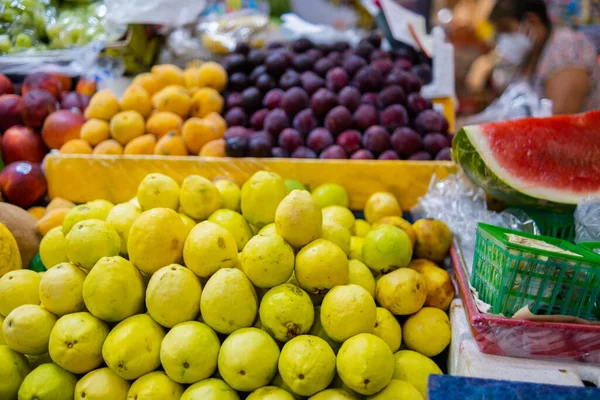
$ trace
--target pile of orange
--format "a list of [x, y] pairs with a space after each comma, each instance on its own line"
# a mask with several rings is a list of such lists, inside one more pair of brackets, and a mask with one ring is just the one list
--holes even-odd
[[79, 139], [70, 140], [61, 147], [60, 152], [66, 154], [159, 155], [184, 156], [193, 155], [221, 157], [225, 155], [223, 136], [227, 127], [226, 122], [221, 116], [224, 101], [221, 93], [227, 85], [227, 73], [220, 64], [213, 62], [207, 62], [191, 66], [183, 70], [175, 65], [158, 65], [152, 68], [151, 72], [137, 75], [120, 100], [109, 90], [98, 91], [92, 98], [84, 114], [87, 121], [82, 126]]

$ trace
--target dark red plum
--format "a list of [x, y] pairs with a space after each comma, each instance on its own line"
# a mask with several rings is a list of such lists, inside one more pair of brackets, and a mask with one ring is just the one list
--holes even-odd
[[309, 55], [311, 58], [313, 63], [314, 63], [319, 59], [323, 57], [324, 55], [322, 51], [316, 48], [311, 48], [313, 49], [309, 49], [305, 54]]
[[303, 37], [296, 40], [292, 43], [291, 47], [294, 52], [299, 53], [303, 53], [307, 51], [313, 47], [314, 45], [311, 40], [308, 39]]
[[265, 66], [263, 63], [263, 65], [259, 65], [254, 68], [249, 75], [248, 78], [250, 82], [255, 83], [258, 78], [259, 77], [264, 74], [268, 74]]
[[306, 71], [311, 69], [314, 62], [314, 61], [310, 54], [297, 54], [294, 58], [292, 62], [293, 67], [296, 71], [301, 72]]
[[368, 150], [374, 154], [379, 154], [390, 148], [391, 144], [390, 139], [390, 135], [384, 126], [374, 125], [367, 129], [364, 134], [362, 138], [362, 143], [364, 148]]
[[371, 62], [382, 59], [387, 59], [391, 61], [389, 53], [383, 50], [380, 49], [376, 49], [370, 54], [369, 59]]
[[248, 150], [247, 155], [250, 157], [260, 157], [262, 158], [267, 157], [271, 157], [271, 151], [272, 143], [266, 135], [260, 135], [252, 135], [248, 141]]
[[367, 92], [369, 93], [364, 93], [361, 97], [361, 102], [362, 104], [371, 105], [377, 107], [378, 107], [378, 93], [374, 92]]
[[397, 59], [402, 58], [408, 59], [413, 61], [417, 59], [417, 53], [411, 46], [407, 45], [403, 45], [403, 46], [391, 50], [391, 53], [393, 57]]
[[289, 116], [293, 116], [308, 106], [309, 102], [309, 97], [306, 92], [302, 88], [296, 87], [292, 87], [285, 92], [282, 98], [280, 107], [286, 112], [287, 112]]
[[336, 67], [327, 72], [326, 77], [327, 87], [334, 92], [338, 92], [348, 85], [349, 79], [347, 72], [343, 68], [339, 67]]
[[272, 76], [277, 77], [283, 74], [289, 66], [289, 60], [286, 54], [280, 52], [276, 52], [268, 55], [265, 60], [265, 64], [267, 72]]
[[330, 131], [334, 136], [346, 130], [351, 128], [353, 123], [352, 118], [352, 114], [345, 107], [341, 106], [336, 106], [328, 112], [325, 118], [325, 128]]
[[241, 107], [242, 105], [242, 96], [240, 92], [233, 92], [229, 94], [228, 94], [226, 99], [226, 103], [227, 109], [230, 109], [236, 107]]
[[248, 79], [245, 73], [241, 72], [236, 72], [229, 77], [229, 85], [232, 90], [237, 91], [241, 91], [245, 89], [248, 85]]
[[313, 68], [314, 72], [321, 76], [321, 77], [325, 77], [328, 71], [336, 66], [333, 61], [327, 58], [321, 58], [314, 63]]
[[336, 41], [333, 45], [333, 50], [340, 52], [342, 52], [346, 51], [350, 49], [350, 45], [348, 42], [344, 41]]
[[381, 126], [382, 125], [390, 131], [400, 127], [407, 126], [409, 122], [409, 117], [405, 107], [399, 104], [395, 104], [389, 106], [382, 111], [380, 115]]
[[224, 135], [224, 139], [239, 138], [244, 138], [248, 139], [249, 138], [251, 133], [247, 128], [240, 126], [232, 126], [234, 127], [229, 127], [226, 131]]
[[244, 72], [248, 65], [246, 61], [246, 57], [241, 54], [233, 53], [223, 58], [222, 64], [225, 69], [229, 75], [231, 75], [236, 72]]
[[352, 154], [350, 158], [354, 160], [371, 160], [375, 159], [374, 155], [368, 150], [364, 149], [361, 149]]
[[258, 89], [263, 93], [265, 93], [272, 89], [276, 87], [276, 82], [270, 75], [265, 73], [261, 75], [256, 79], [255, 84]]
[[288, 158], [290, 157], [290, 153], [286, 150], [280, 147], [275, 147], [271, 149], [272, 157], [277, 158]]
[[393, 65], [395, 69], [397, 69], [405, 71], [409, 71], [411, 70], [413, 66], [413, 62], [411, 60], [402, 58], [394, 61]]
[[258, 88], [254, 87], [249, 87], [242, 92], [242, 105], [247, 111], [251, 111], [256, 110], [260, 108], [262, 103], [262, 93]]
[[282, 148], [291, 153], [296, 149], [304, 144], [304, 139], [300, 132], [295, 129], [289, 128], [285, 128], [281, 133], [278, 138], [278, 145]]
[[310, 109], [305, 109], [296, 114], [293, 120], [293, 125], [295, 129], [302, 133], [306, 135], [315, 128], [317, 127], [318, 123], [313, 111]]
[[341, 66], [342, 62], [344, 58], [343, 53], [342, 53], [335, 51], [331, 51], [327, 56], [328, 59], [332, 62], [334, 66]]
[[298, 148], [291, 154], [291, 158], [297, 158], [312, 159], [317, 158], [317, 157], [316, 153], [312, 150], [306, 147], [303, 146]]
[[339, 135], [336, 140], [337, 144], [344, 148], [347, 153], [351, 154], [355, 152], [361, 148], [362, 144], [362, 137], [360, 133], [356, 130], [346, 130]]
[[311, 108], [315, 114], [320, 117], [324, 117], [330, 110], [338, 105], [338, 100], [336, 94], [327, 89], [323, 88], [318, 90], [312, 95], [310, 105]]
[[377, 70], [384, 76], [386, 76], [392, 71], [393, 67], [392, 61], [388, 58], [382, 58], [372, 61], [370, 65]]
[[265, 118], [264, 125], [264, 130], [268, 133], [274, 137], [276, 137], [285, 129], [289, 127], [289, 119], [285, 111], [279, 108], [270, 111]]
[[404, 90], [400, 86], [396, 85], [392, 85], [385, 88], [379, 93], [378, 98], [378, 104], [380, 108], [385, 108], [391, 105], [398, 104], [404, 104], [406, 100], [406, 94]]
[[404, 158], [408, 158], [422, 148], [422, 143], [421, 136], [416, 132], [412, 129], [408, 127], [404, 127], [395, 129], [391, 137], [391, 143], [392, 147], [400, 156]]
[[339, 92], [338, 96], [338, 100], [339, 104], [347, 108], [349, 111], [354, 112], [359, 106], [361, 102], [361, 93], [356, 87], [346, 86]]
[[245, 137], [234, 137], [225, 139], [225, 151], [228, 157], [243, 157], [247, 155], [248, 149], [248, 145], [249, 139]]
[[346, 151], [340, 146], [338, 145], [332, 145], [323, 150], [320, 155], [319, 158], [324, 159], [346, 159], [347, 157]]
[[293, 87], [298, 87], [302, 85], [300, 74], [295, 71], [290, 69], [285, 72], [280, 78], [279, 83], [279, 87], [284, 90], [287, 90]]
[[419, 151], [421, 152], [418, 152], [409, 157], [408, 160], [421, 161], [433, 160], [430, 154], [428, 152], [424, 151]]
[[225, 115], [225, 120], [228, 126], [232, 127], [233, 126], [247, 126], [248, 122], [248, 118], [246, 112], [240, 107], [234, 107], [229, 110]]
[[275, 88], [266, 93], [265, 97], [263, 99], [263, 106], [269, 109], [274, 109], [279, 107], [284, 93], [283, 90], [279, 89], [280, 88]]
[[345, 69], [349, 76], [354, 76], [357, 71], [368, 64], [362, 57], [354, 54], [351, 54], [344, 59], [341, 66]]
[[359, 69], [354, 77], [354, 81], [358, 88], [363, 92], [378, 92], [382, 88], [384, 83], [384, 79], [380, 71], [370, 66], [366, 66]]
[[306, 146], [317, 153], [334, 144], [334, 139], [332, 134], [327, 129], [323, 128], [317, 128], [312, 131], [308, 134], [306, 141]]
[[371, 54], [375, 49], [375, 48], [368, 40], [364, 39], [362, 39], [359, 43], [355, 50], [356, 54], [365, 59], [369, 59], [369, 58]]
[[379, 124], [379, 115], [377, 109], [373, 105], [367, 104], [361, 104], [358, 108], [353, 115], [353, 121], [356, 128], [362, 132], [369, 128], [371, 126]]
[[399, 85], [404, 89], [406, 93], [412, 93], [420, 91], [422, 85], [420, 79], [415, 75], [409, 72], [404, 71], [395, 69], [390, 72], [390, 73], [385, 80], [385, 85]]
[[410, 114], [414, 116], [419, 114], [427, 109], [431, 108], [431, 103], [424, 98], [418, 93], [411, 93], [407, 99], [407, 108]]
[[235, 47], [234, 52], [240, 54], [245, 55], [245, 56], [249, 54], [250, 50], [251, 49], [249, 44], [246, 42], [238, 42]]
[[250, 65], [255, 67], [264, 63], [266, 58], [266, 55], [264, 51], [257, 49], [253, 49], [248, 53], [247, 57], [247, 61]]
[[378, 159], [381, 160], [399, 160], [400, 158], [396, 152], [392, 150], [387, 150], [385, 151], [379, 155]]
[[309, 95], [313, 95], [318, 89], [325, 87], [326, 83], [324, 79], [311, 71], [303, 72], [301, 76], [302, 86]]
[[417, 131], [423, 134], [431, 132], [444, 132], [445, 123], [445, 119], [443, 115], [438, 112], [434, 110], [425, 110], [418, 115], [415, 120], [414, 125]]
[[[442, 129], [439, 131], [442, 133], [448, 133], [449, 131], [449, 123], [447, 119], [442, 114]], [[453, 136], [449, 136], [449, 139], [452, 141], [454, 134], [451, 135]]]
[[435, 158], [435, 160], [446, 161], [452, 161], [451, 152], [451, 148], [448, 147], [441, 150], [438, 153]]
[[252, 115], [250, 119], [250, 125], [252, 129], [257, 130], [262, 130], [264, 126], [264, 121], [269, 110], [267, 109], [262, 109], [257, 111], [253, 114]]
[[371, 32], [366, 38], [369, 43], [371, 43], [374, 48], [379, 49], [381, 45], [382, 41], [382, 39], [380, 35], [376, 32]]
[[450, 146], [450, 142], [447, 136], [440, 133], [428, 133], [423, 138], [423, 146], [426, 151], [433, 157], [435, 156], [443, 149]]
[[269, 50], [281, 49], [285, 47], [285, 44], [279, 41], [273, 41], [269, 43], [268, 43], [266, 47], [268, 51]]
[[431, 67], [427, 64], [421, 64], [414, 66], [411, 70], [411, 72], [417, 76], [421, 81], [423, 85], [426, 85], [432, 82], [433, 77], [432, 76], [432, 72]]
[[76, 92], [70, 92], [61, 98], [60, 108], [70, 110], [74, 108], [78, 109], [83, 113], [87, 107], [89, 103], [90, 97]]

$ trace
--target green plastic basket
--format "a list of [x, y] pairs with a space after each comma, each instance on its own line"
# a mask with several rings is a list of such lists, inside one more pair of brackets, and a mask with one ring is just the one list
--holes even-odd
[[600, 242], [581, 242], [583, 243], [579, 243], [578, 245], [584, 248], [597, 254], [600, 254]]
[[[558, 239], [538, 236], [480, 223], [477, 230], [471, 285], [477, 290], [481, 300], [491, 305], [491, 313], [512, 317], [514, 313], [526, 306], [536, 315], [569, 315], [590, 320], [600, 320], [600, 256], [588, 250]], [[575, 254], [571, 255], [533, 248], [510, 242], [506, 234], [512, 234], [529, 239], [539, 240]]]
[[541, 210], [523, 209], [523, 211], [533, 219], [538, 227], [542, 236], [550, 237], [568, 241], [572, 243], [575, 238], [575, 228], [574, 213], [556, 214]]

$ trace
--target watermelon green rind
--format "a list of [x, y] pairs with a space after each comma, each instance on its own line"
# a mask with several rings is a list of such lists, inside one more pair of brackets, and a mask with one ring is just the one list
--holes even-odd
[[462, 168], [472, 182], [481, 187], [489, 194], [503, 201], [512, 206], [542, 208], [554, 212], [568, 212], [573, 210], [575, 206], [571, 204], [559, 203], [537, 198], [528, 195], [516, 189], [508, 184], [490, 169], [472, 142], [471, 138], [480, 133], [477, 126], [468, 126], [458, 131], [454, 137], [452, 145], [452, 157]]

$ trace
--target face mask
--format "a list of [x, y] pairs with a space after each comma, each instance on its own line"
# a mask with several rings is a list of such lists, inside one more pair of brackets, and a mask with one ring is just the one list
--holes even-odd
[[519, 65], [523, 64], [533, 48], [532, 40], [523, 33], [521, 32], [517, 32], [513, 33], [509, 33], [499, 34], [498, 37], [496, 47], [496, 52], [501, 58], [514, 65]]

